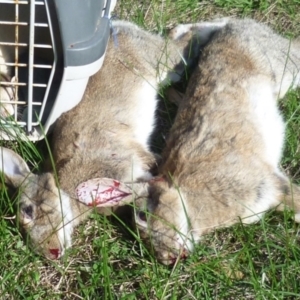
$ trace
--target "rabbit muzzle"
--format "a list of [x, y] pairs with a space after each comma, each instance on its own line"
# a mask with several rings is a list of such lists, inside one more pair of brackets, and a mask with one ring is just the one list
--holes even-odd
[[174, 265], [180, 260], [184, 260], [188, 258], [189, 252], [186, 248], [181, 248], [178, 253], [171, 252], [167, 251], [158, 255], [158, 259], [162, 264], [167, 265]]
[[62, 249], [56, 248], [52, 248], [54, 249], [49, 249], [49, 256], [48, 258], [52, 260], [55, 260], [61, 258], [63, 256], [64, 250]]
[[[61, 258], [65, 254], [65, 250], [71, 246], [70, 242], [69, 244], [66, 242], [72, 238], [65, 235], [69, 234], [68, 233], [64, 231], [64, 228], [60, 228], [50, 236], [46, 238], [43, 242], [38, 244], [35, 248], [36, 252], [41, 254], [45, 257], [50, 260], [56, 260]], [[37, 242], [39, 241], [35, 241], [33, 242]]]
[[60, 228], [58, 231], [54, 232], [49, 236], [47, 235], [39, 236], [39, 238], [38, 239], [30, 238], [31, 246], [35, 252], [41, 255], [50, 260], [55, 260], [59, 259], [64, 255], [65, 251], [69, 246], [66, 242], [67, 237], [64, 237], [61, 231], [63, 231], [63, 228]]

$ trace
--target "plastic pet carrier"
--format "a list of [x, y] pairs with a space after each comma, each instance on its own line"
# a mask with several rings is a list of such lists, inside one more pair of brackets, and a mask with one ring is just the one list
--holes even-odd
[[17, 138], [28, 139], [34, 141], [42, 139], [56, 119], [64, 112], [69, 110], [80, 102], [86, 87], [88, 78], [99, 70], [102, 65], [110, 31], [110, 13], [115, 5], [116, 0], [4, 0], [0, 0], [0, 139], [12, 140]]

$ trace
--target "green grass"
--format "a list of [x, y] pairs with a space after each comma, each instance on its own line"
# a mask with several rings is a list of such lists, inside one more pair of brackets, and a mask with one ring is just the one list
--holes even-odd
[[[136, 237], [132, 228], [121, 221], [95, 214], [75, 230], [73, 246], [61, 261], [49, 261], [33, 253], [22, 236], [15, 219], [15, 205], [3, 187], [0, 192], [0, 299], [235, 299], [300, 299], [300, 255], [299, 226], [292, 221], [292, 212], [287, 211], [282, 214], [269, 212], [261, 223], [248, 226], [238, 224], [230, 228], [219, 230], [205, 237], [186, 261], [179, 261], [174, 267], [167, 267], [159, 264], [140, 240]], [[149, 0], [141, 1], [121, 0], [115, 12], [121, 18], [131, 20], [151, 31], [163, 32], [180, 22], [190, 22], [228, 15], [253, 17], [258, 20], [269, 24], [278, 31], [288, 35], [294, 35], [300, 32], [300, 4], [298, 0], [282, 1], [229, 1], [224, 0], [210, 1], [183, 0], [173, 1]], [[300, 91], [294, 91], [281, 101], [281, 108], [288, 125], [282, 167], [293, 180], [299, 182], [300, 156]], [[5, 145], [18, 151], [34, 170], [38, 170], [43, 159], [32, 143], [12, 142]], [[159, 130], [155, 150], [161, 148], [175, 109], [163, 101], [160, 107], [161, 125], [165, 130], [163, 135]], [[40, 151], [42, 145], [36, 145]]]

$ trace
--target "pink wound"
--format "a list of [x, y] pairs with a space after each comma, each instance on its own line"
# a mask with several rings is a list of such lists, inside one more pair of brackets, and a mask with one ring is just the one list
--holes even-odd
[[95, 178], [82, 183], [77, 186], [76, 191], [78, 200], [89, 206], [99, 206], [97, 207], [106, 206], [113, 206], [118, 204], [122, 200], [132, 194], [131, 190], [124, 184], [116, 180], [107, 178]]

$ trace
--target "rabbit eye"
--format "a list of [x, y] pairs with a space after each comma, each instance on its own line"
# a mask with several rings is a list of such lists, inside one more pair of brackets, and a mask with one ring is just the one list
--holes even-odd
[[142, 221], [147, 222], [147, 220], [146, 213], [143, 211], [139, 211], [138, 214], [139, 219]]
[[22, 211], [26, 217], [26, 218], [33, 219], [33, 209], [32, 205], [29, 205], [24, 207], [23, 206]]

